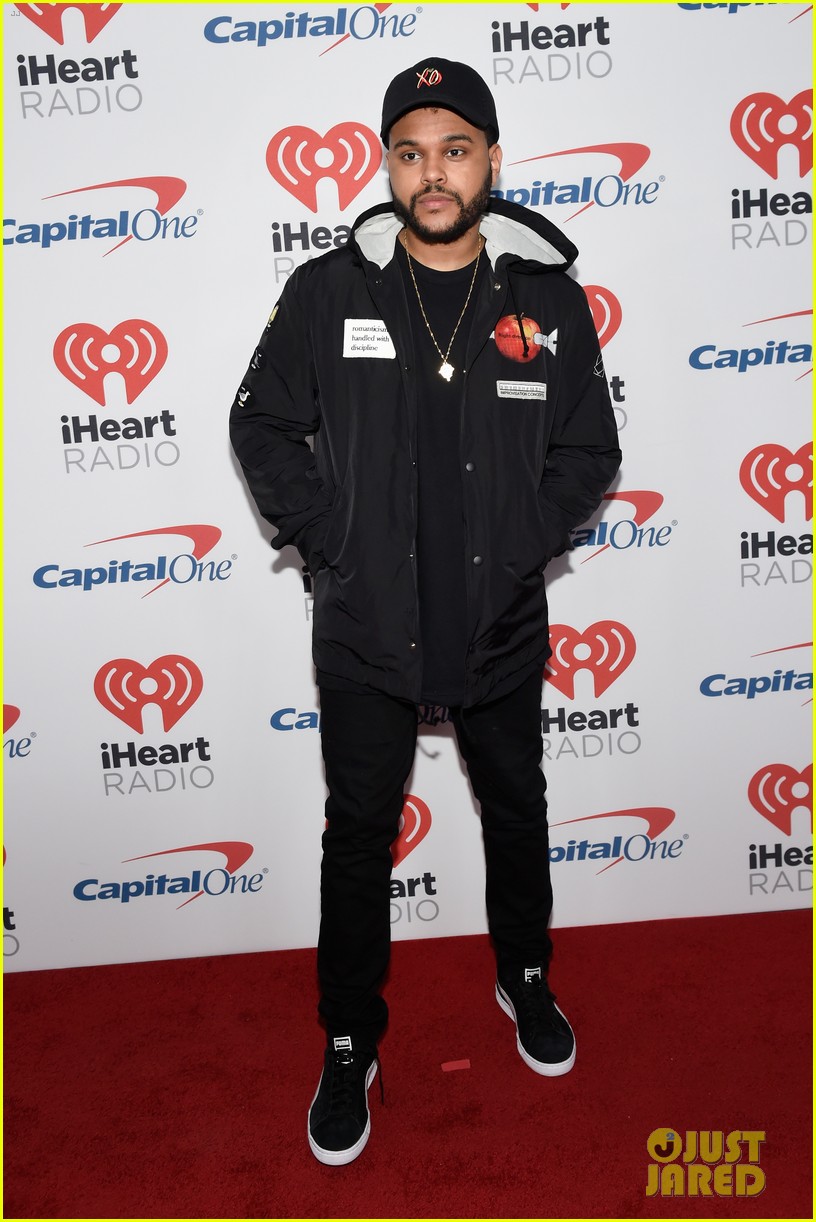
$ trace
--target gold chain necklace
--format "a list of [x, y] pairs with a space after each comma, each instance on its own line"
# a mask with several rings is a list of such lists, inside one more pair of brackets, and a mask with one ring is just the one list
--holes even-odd
[[422, 316], [429, 334], [436, 349], [442, 359], [442, 363], [438, 372], [446, 381], [450, 381], [455, 369], [448, 361], [453, 343], [468, 306], [475, 285], [481, 253], [485, 240], [480, 236], [480, 243], [473, 274], [466, 300], [447, 347], [447, 351], [443, 353], [432, 330], [425, 311], [416, 279], [410, 254], [403, 230], [403, 244], [407, 257], [409, 270]]

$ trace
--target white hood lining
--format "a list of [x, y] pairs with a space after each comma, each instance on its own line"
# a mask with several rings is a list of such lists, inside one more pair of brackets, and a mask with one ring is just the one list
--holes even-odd
[[[491, 213], [483, 216], [479, 230], [485, 238], [485, 251], [493, 267], [501, 255], [509, 253], [522, 259], [550, 265], [565, 265], [566, 259], [554, 246], [528, 226], [511, 219]], [[393, 213], [386, 213], [366, 221], [353, 235], [364, 257], [382, 269], [393, 259], [395, 241], [398, 234], [403, 228], [403, 222]]]

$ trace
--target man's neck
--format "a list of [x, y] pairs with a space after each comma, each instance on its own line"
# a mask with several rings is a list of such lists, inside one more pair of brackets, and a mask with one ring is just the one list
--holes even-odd
[[453, 271], [469, 265], [475, 260], [480, 250], [482, 241], [478, 225], [476, 225], [461, 238], [450, 244], [432, 243], [424, 242], [412, 231], [406, 228], [401, 231], [399, 238], [412, 258], [427, 267], [441, 271]]

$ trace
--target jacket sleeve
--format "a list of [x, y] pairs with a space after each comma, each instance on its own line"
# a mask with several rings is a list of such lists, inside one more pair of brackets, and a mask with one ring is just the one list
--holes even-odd
[[538, 496], [547, 528], [547, 555], [549, 559], [563, 553], [569, 547], [569, 532], [590, 517], [597, 507], [619, 468], [621, 459], [616, 426], [597, 336], [589, 307], [582, 290], [577, 286], [576, 307], [565, 330], [560, 383], [556, 411]]
[[290, 543], [295, 545], [313, 573], [322, 564], [322, 546], [332, 499], [320, 479], [313, 453], [306, 439], [320, 428], [320, 406], [308, 324], [297, 293], [295, 275], [288, 283], [267, 324], [233, 404], [230, 416], [230, 438], [248, 485], [262, 516], [279, 530], [271, 545], [278, 550]]

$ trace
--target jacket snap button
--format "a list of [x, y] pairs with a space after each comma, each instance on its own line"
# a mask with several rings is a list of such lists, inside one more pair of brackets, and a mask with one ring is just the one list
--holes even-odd
[[475, 466], [473, 462], [466, 462], [465, 468], [467, 472], [472, 472], [475, 470]]
[[417, 648], [416, 647], [416, 643], [412, 641], [408, 643], [411, 649]]
[[473, 557], [473, 564], [477, 566], [483, 564], [483, 558], [477, 555]]

